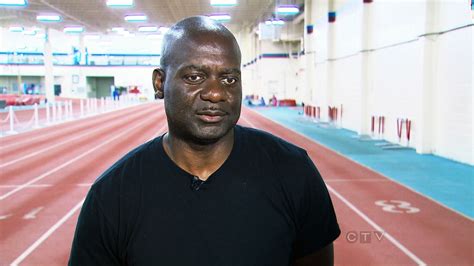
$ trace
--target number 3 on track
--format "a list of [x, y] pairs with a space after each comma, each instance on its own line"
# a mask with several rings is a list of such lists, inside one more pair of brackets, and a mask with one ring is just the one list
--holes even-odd
[[381, 206], [383, 211], [394, 213], [406, 213], [410, 214], [419, 212], [420, 210], [421, 209], [411, 206], [411, 203], [405, 201], [397, 200], [380, 200], [375, 202], [376, 206]]

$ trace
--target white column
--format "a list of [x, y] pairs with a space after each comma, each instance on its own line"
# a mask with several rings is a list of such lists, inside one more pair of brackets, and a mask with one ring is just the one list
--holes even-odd
[[[323, 106], [321, 106], [322, 119], [326, 121], [330, 120], [329, 119], [328, 114], [328, 106], [335, 106], [334, 100], [335, 80], [336, 76], [334, 62], [332, 61], [336, 56], [336, 47], [335, 38], [336, 34], [335, 31], [336, 21], [331, 22], [331, 20], [328, 24], [327, 41], [327, 51], [328, 55], [327, 68], [327, 81], [326, 100], [326, 104]], [[335, 0], [329, 0], [328, 9], [328, 20], [330, 20], [330, 13], [336, 12], [335, 7]]]
[[369, 50], [369, 49], [373, 48], [373, 26], [374, 22], [373, 15], [373, 5], [370, 1], [366, 1], [363, 5], [362, 22], [362, 33], [361, 40], [362, 44], [361, 75], [361, 96], [360, 119], [360, 123], [357, 131], [359, 135], [369, 135], [370, 133], [371, 115], [371, 107], [374, 103], [370, 100], [373, 90], [372, 86], [373, 82], [373, 56]]
[[[417, 135], [416, 150], [419, 153], [431, 153], [433, 150], [436, 138], [436, 113], [435, 106], [436, 96], [438, 92], [438, 84], [437, 80], [438, 74], [438, 63], [439, 45], [436, 40], [437, 36], [426, 36], [421, 39], [424, 43], [423, 52], [423, 85], [419, 95], [420, 103], [418, 107], [418, 116], [416, 120]], [[439, 0], [427, 0], [426, 5], [426, 10], [425, 33], [440, 31], [439, 18], [440, 8]]]
[[[314, 23], [313, 4], [313, 0], [305, 0], [304, 27], [305, 27], [304, 32], [305, 69], [305, 90], [303, 102], [307, 105], [313, 105], [313, 92], [315, 89], [316, 83], [314, 78], [315, 76], [315, 51], [314, 38], [315, 32]], [[313, 27], [313, 32], [308, 32], [308, 27]]]
[[45, 77], [45, 91], [46, 97], [49, 102], [53, 102], [55, 101], [54, 90], [54, 86], [53, 65], [53, 60], [52, 49], [50, 41], [50, 35], [49, 28], [46, 28], [45, 30], [44, 55]]

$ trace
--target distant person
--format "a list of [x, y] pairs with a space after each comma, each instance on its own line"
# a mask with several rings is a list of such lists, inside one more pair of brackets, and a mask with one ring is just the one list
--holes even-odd
[[298, 113], [300, 114], [304, 114], [305, 109], [305, 105], [304, 102], [301, 103], [302, 107], [302, 111]]
[[270, 105], [277, 106], [278, 104], [278, 103], [277, 99], [275, 95], [273, 95], [271, 99], [272, 104]]
[[115, 101], [119, 101], [120, 99], [120, 93], [117, 87], [115, 87], [113, 93], [113, 100]]
[[153, 85], [158, 98], [163, 99], [169, 132], [140, 146], [122, 158], [96, 180], [90, 189], [79, 216], [68, 265], [134, 265], [191, 266], [272, 265], [333, 265], [333, 242], [340, 233], [333, 206], [324, 182], [305, 150], [265, 132], [236, 125], [241, 112], [242, 93], [241, 80], [241, 54], [236, 40], [230, 31], [221, 24], [206, 17], [191, 17], [178, 22], [164, 36], [160, 67], [153, 71]]

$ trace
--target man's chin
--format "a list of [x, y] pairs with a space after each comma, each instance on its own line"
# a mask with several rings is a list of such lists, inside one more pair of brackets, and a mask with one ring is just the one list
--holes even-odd
[[230, 131], [232, 127], [230, 128], [224, 128], [221, 126], [205, 126], [203, 127], [202, 127], [193, 134], [193, 139], [191, 140], [197, 144], [199, 144], [204, 145], [216, 143], [217, 142], [227, 135]]

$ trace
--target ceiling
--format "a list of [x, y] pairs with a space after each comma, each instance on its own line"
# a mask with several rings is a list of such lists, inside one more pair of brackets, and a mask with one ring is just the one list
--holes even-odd
[[[106, 6], [106, 0], [28, 0], [28, 5], [24, 7], [0, 7], [0, 27], [20, 26], [27, 27], [49, 27], [54, 29], [61, 30], [66, 26], [83, 26], [88, 33], [105, 33], [113, 27], [123, 27], [131, 32], [135, 32], [139, 26], [169, 26], [183, 18], [196, 15], [206, 15], [218, 13], [229, 13], [232, 17], [231, 21], [225, 24], [232, 30], [237, 31], [243, 28], [251, 28], [259, 23], [272, 16], [276, 4], [302, 4], [304, 0], [238, 0], [238, 5], [233, 7], [214, 7], [210, 5], [210, 0], [135, 0], [133, 8], [111, 8]], [[62, 17], [62, 21], [58, 23], [42, 23], [36, 21], [36, 15], [55, 13]], [[126, 22], [123, 17], [130, 14], [145, 14], [148, 18], [148, 22]]]

